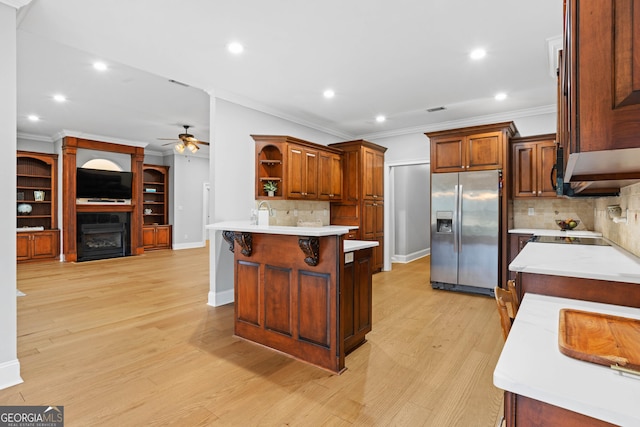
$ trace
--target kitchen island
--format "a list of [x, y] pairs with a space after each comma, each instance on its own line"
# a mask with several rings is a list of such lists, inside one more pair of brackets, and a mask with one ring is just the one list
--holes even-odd
[[640, 395], [640, 379], [630, 374], [622, 374], [608, 367], [575, 359], [562, 354], [558, 347], [559, 313], [561, 309], [575, 309], [631, 318], [640, 319], [640, 311], [633, 308], [532, 294], [526, 294], [520, 307], [494, 372], [494, 385], [505, 390], [505, 416], [508, 426], [545, 425], [582, 426], [606, 426], [610, 425], [633, 426], [640, 425], [640, 407], [637, 400]]
[[640, 259], [612, 243], [603, 239], [607, 245], [546, 243], [534, 242], [527, 243], [509, 266], [509, 270], [517, 273], [516, 287], [521, 298], [526, 293], [533, 293], [634, 307], [640, 307]]
[[[350, 241], [345, 244], [344, 237], [351, 227], [341, 226], [309, 227], [265, 226], [252, 225], [249, 221], [229, 221], [208, 225], [208, 229], [220, 231], [234, 254], [234, 332], [237, 336], [276, 350], [335, 373], [345, 370], [345, 354], [364, 342], [364, 336], [371, 328], [371, 248], [378, 243], [374, 241]], [[363, 326], [353, 320], [366, 318]], [[348, 259], [345, 263], [345, 245]], [[347, 265], [355, 265], [352, 270]]]

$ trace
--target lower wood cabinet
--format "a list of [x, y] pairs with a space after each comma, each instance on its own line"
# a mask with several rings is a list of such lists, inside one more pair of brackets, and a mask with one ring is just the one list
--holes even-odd
[[352, 252], [353, 256], [353, 261], [344, 264], [341, 286], [341, 302], [342, 326], [345, 354], [350, 352], [365, 342], [365, 335], [372, 330], [372, 261], [373, 252], [371, 247]]
[[17, 232], [17, 239], [16, 248], [17, 258], [17, 262], [24, 262], [47, 259], [58, 259], [60, 251], [60, 232], [57, 230], [49, 230], [29, 232]]
[[170, 249], [171, 247], [172, 225], [145, 225], [143, 228], [143, 244], [144, 250]]

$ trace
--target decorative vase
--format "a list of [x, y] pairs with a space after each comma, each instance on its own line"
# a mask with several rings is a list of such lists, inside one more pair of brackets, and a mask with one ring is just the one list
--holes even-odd
[[34, 200], [37, 201], [44, 201], [45, 199], [45, 193], [46, 192], [37, 190], [35, 191], [34, 192]]
[[274, 197], [275, 193], [274, 191], [269, 191], [267, 192], [268, 196], [269, 197]]
[[32, 211], [32, 207], [31, 205], [26, 203], [21, 203], [23, 204], [19, 204], [17, 207], [18, 214], [23, 215], [29, 215]]

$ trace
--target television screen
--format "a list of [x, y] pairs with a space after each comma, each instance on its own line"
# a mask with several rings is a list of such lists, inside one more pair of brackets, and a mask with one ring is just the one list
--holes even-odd
[[76, 185], [76, 198], [101, 199], [132, 199], [132, 172], [113, 171], [83, 168], [77, 168]]

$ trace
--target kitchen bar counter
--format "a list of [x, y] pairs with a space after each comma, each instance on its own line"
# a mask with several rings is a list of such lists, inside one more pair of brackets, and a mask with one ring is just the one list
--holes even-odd
[[[640, 394], [640, 377], [618, 373], [607, 367], [574, 359], [564, 355], [558, 350], [558, 325], [560, 308], [568, 308], [640, 319], [640, 309], [532, 294], [526, 294], [522, 302], [494, 372], [494, 385], [517, 396], [535, 400], [525, 402], [515, 410], [509, 404], [521, 401], [505, 401], [507, 413], [513, 415], [512, 423], [518, 415], [523, 416], [525, 403], [536, 405], [541, 402], [621, 426], [640, 426], [640, 406], [638, 402]], [[563, 425], [560, 420], [555, 425]], [[588, 421], [583, 425], [590, 425]]]
[[276, 350], [335, 373], [345, 370], [345, 355], [365, 342], [365, 335], [371, 330], [372, 248], [379, 242], [359, 241], [345, 241], [344, 237], [352, 227], [342, 226], [308, 227], [264, 226], [253, 225], [248, 221], [229, 221], [208, 225], [208, 229], [219, 231], [233, 253], [234, 301], [234, 335]]
[[312, 236], [316, 237], [347, 234], [349, 230], [358, 227], [340, 226], [333, 225], [320, 227], [274, 226], [276, 225], [261, 226], [252, 224], [248, 221], [226, 221], [208, 225], [205, 228], [215, 230], [230, 230], [242, 232], [287, 235]]

